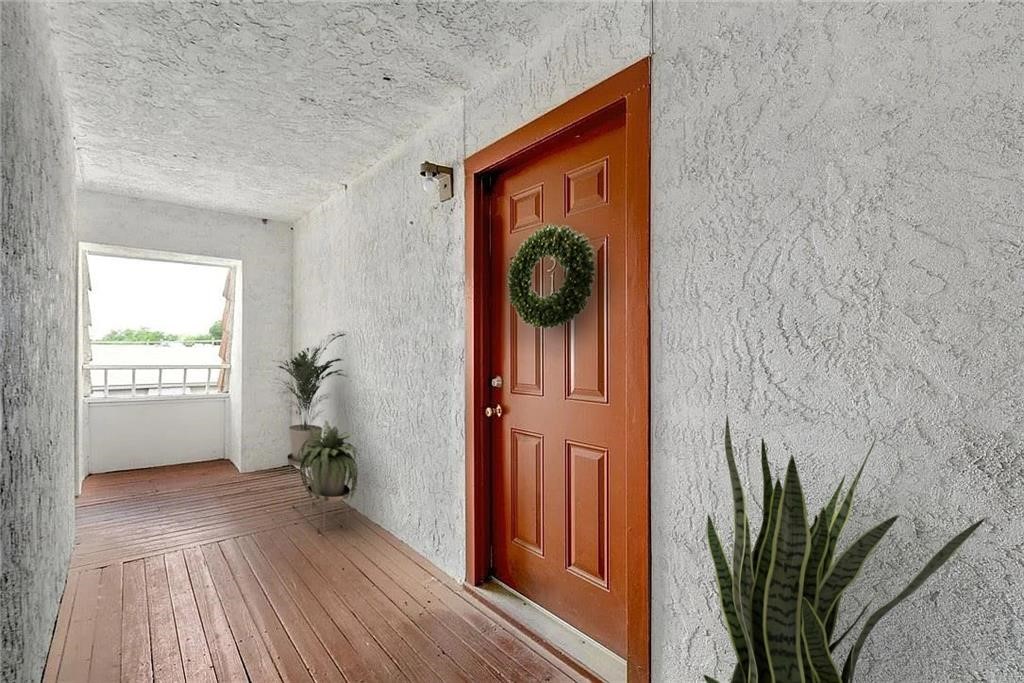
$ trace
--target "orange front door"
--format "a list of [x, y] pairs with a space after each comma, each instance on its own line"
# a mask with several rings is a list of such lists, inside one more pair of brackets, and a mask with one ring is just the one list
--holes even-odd
[[[626, 460], [626, 357], [631, 342], [646, 344], [646, 330], [631, 332], [625, 325], [627, 305], [647, 306], [647, 300], [630, 302], [626, 276], [625, 115], [623, 108], [614, 108], [493, 177], [489, 198], [491, 295], [490, 322], [492, 385], [490, 406], [501, 405], [503, 415], [489, 418], [492, 458], [492, 564], [495, 577], [623, 656], [626, 652]], [[510, 304], [506, 279], [509, 264], [520, 246], [537, 228], [549, 224], [566, 225], [588, 237], [596, 256], [596, 272], [591, 297], [584, 311], [566, 325], [541, 330], [523, 322]], [[560, 287], [563, 272], [554, 260], [544, 258], [534, 269], [534, 290], [545, 296]]]

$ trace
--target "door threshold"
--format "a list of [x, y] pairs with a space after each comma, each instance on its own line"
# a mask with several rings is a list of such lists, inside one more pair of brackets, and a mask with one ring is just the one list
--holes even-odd
[[470, 592], [489, 607], [514, 623], [543, 646], [589, 676], [610, 683], [625, 682], [627, 677], [627, 665], [625, 660], [609, 649], [563, 620], [496, 579], [492, 578], [479, 586], [466, 586]]

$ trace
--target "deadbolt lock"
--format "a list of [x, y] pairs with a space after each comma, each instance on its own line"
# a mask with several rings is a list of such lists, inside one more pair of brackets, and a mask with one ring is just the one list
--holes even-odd
[[490, 383], [491, 387], [496, 388], [501, 388], [503, 385], [503, 379], [499, 374], [491, 378]]
[[501, 417], [503, 413], [503, 407], [499, 404], [493, 407], [487, 406], [484, 411], [486, 417]]

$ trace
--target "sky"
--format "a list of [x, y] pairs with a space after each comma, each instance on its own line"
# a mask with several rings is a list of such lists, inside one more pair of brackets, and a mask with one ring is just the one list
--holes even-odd
[[205, 334], [211, 325], [222, 318], [224, 303], [222, 295], [228, 268], [222, 267], [105, 256], [88, 254], [90, 283], [91, 339], [99, 339], [112, 330], [143, 327], [175, 334]]

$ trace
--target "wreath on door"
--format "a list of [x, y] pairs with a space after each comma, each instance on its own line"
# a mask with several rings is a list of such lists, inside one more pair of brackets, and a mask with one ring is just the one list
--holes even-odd
[[[566, 323], [582, 311], [590, 297], [595, 271], [595, 259], [594, 252], [586, 236], [565, 226], [548, 225], [539, 229], [522, 244], [511, 262], [508, 274], [508, 282], [511, 302], [523, 321], [535, 327], [553, 327]], [[537, 296], [532, 287], [533, 273], [536, 263], [544, 257], [553, 257], [565, 269], [565, 279], [561, 288], [545, 297]]]

